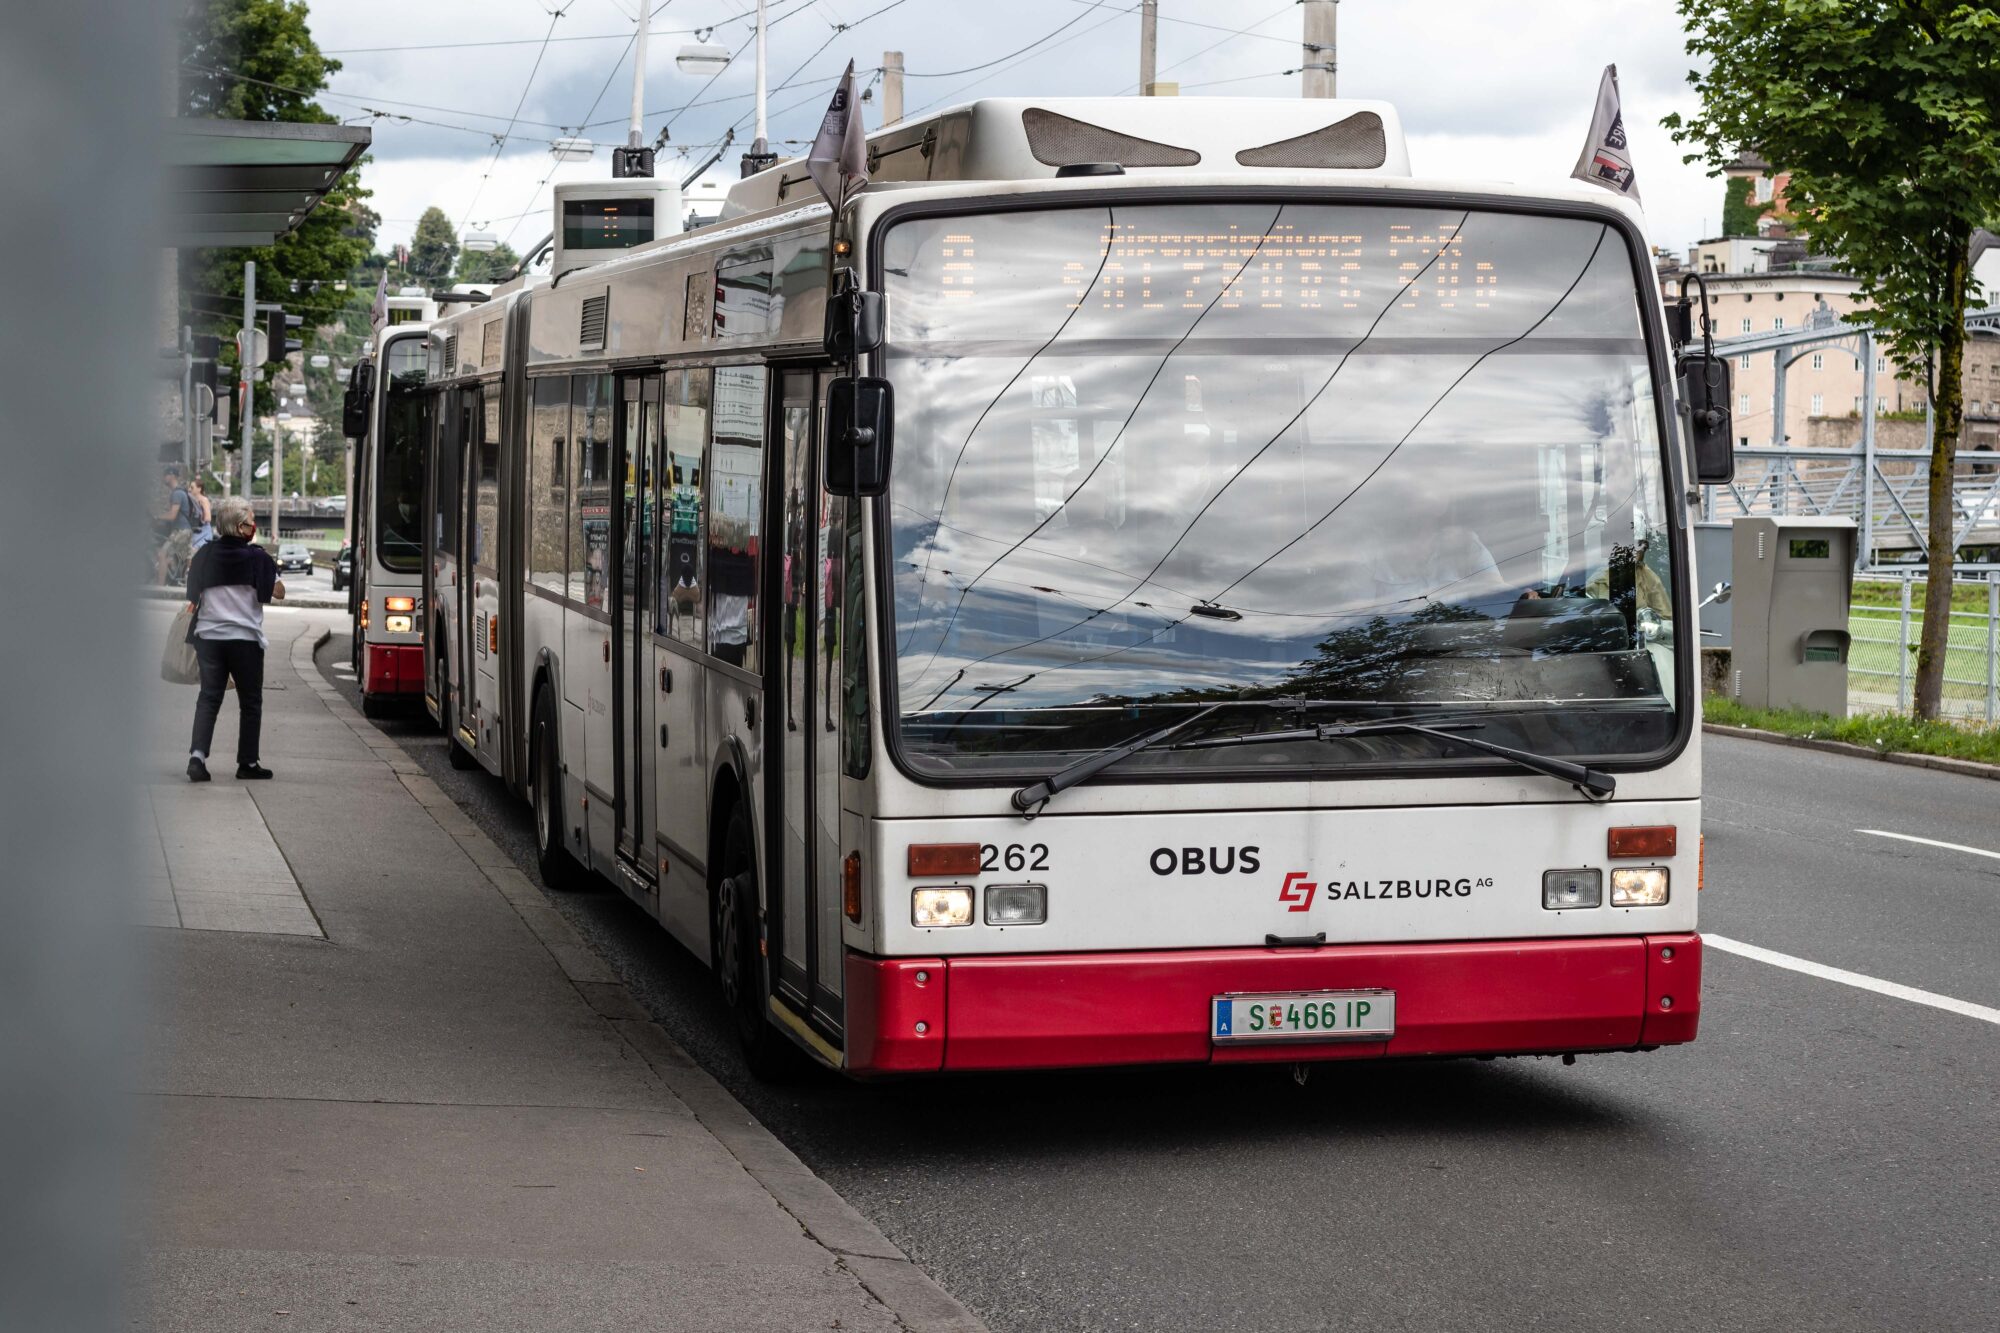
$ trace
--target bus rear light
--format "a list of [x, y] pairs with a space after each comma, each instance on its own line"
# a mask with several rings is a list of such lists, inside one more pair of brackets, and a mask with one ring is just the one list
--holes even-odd
[[1635, 907], [1665, 905], [1669, 900], [1669, 870], [1663, 866], [1616, 868], [1611, 873], [1611, 905], [1615, 907]]
[[409, 615], [389, 615], [384, 618], [384, 630], [388, 633], [409, 633], [413, 631], [413, 617]]
[[844, 914], [851, 923], [859, 924], [862, 919], [861, 859], [859, 851], [850, 851], [843, 861], [842, 874], [842, 893]]
[[490, 655], [498, 653], [498, 630], [499, 616], [495, 614], [488, 618], [488, 651]]
[[1594, 868], [1545, 871], [1542, 882], [1544, 908], [1548, 910], [1561, 910], [1599, 907], [1602, 903], [1602, 872]]
[[973, 893], [970, 887], [962, 886], [919, 887], [913, 891], [911, 917], [913, 927], [928, 928], [968, 926], [973, 922]]
[[990, 885], [985, 889], [984, 920], [990, 926], [1039, 925], [1047, 922], [1047, 888], [1041, 884]]
[[930, 876], [977, 876], [981, 868], [981, 845], [976, 843], [950, 843], [946, 844], [913, 844], [908, 847], [907, 872], [911, 877]]
[[415, 600], [413, 596], [387, 596], [385, 600], [385, 609], [389, 612], [414, 612]]
[[1608, 833], [1608, 857], [1616, 859], [1636, 858], [1651, 859], [1663, 859], [1676, 855], [1677, 831], [1676, 826], [1631, 826], [1610, 829]]

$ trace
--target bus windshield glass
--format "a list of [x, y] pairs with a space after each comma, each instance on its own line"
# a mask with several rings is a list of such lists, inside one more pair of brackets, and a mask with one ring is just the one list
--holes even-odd
[[[1264, 730], [1310, 708], [1316, 720], [1450, 715], [1488, 740], [1553, 755], [1640, 758], [1675, 742], [1675, 596], [1659, 396], [1649, 364], [1634, 254], [1621, 230], [1591, 219], [1427, 206], [1185, 201], [914, 218], [892, 225], [879, 250], [891, 319], [885, 371], [899, 386], [896, 454], [888, 507], [898, 748], [913, 771], [942, 777], [1033, 773], [1221, 702], [1203, 732]], [[1119, 774], [1476, 761], [1432, 736], [1390, 730], [1334, 744], [1149, 749], [1120, 764]]]
[[384, 379], [386, 392], [379, 440], [376, 555], [383, 568], [398, 572], [418, 573], [422, 566], [422, 523], [420, 512], [423, 503], [424, 441], [426, 342], [422, 337], [407, 337], [388, 343]]

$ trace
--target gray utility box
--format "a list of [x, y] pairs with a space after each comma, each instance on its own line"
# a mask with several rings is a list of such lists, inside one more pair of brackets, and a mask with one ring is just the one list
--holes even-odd
[[1849, 625], [1856, 533], [1853, 520], [1842, 518], [1743, 517], [1734, 520], [1732, 538], [1732, 666], [1730, 693], [1747, 707], [1798, 708], [1843, 718], [1847, 712]]

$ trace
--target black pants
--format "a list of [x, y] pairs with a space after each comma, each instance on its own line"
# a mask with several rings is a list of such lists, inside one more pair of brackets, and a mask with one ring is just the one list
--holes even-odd
[[227, 679], [234, 680], [239, 701], [240, 721], [237, 754], [238, 765], [258, 762], [262, 708], [262, 683], [265, 649], [253, 640], [219, 640], [197, 639], [195, 643], [200, 669], [200, 685], [190, 751], [209, 754], [215, 726], [222, 705]]

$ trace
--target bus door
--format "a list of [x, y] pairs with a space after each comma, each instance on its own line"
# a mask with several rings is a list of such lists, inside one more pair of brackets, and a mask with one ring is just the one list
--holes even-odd
[[613, 509], [610, 556], [615, 582], [612, 610], [614, 800], [617, 846], [620, 857], [645, 880], [653, 881], [653, 805], [647, 779], [655, 747], [647, 742], [654, 728], [655, 692], [650, 686], [655, 670], [650, 598], [657, 531], [654, 477], [660, 437], [661, 378], [657, 373], [621, 376], [611, 472]]
[[841, 1017], [841, 820], [839, 783], [841, 768], [840, 592], [846, 521], [845, 502], [823, 494], [818, 455], [828, 370], [792, 369], [781, 372], [773, 424], [780, 485], [775, 501], [780, 548], [774, 571], [777, 593], [768, 600], [777, 623], [768, 631], [771, 711], [766, 811], [777, 831], [780, 893], [773, 954], [778, 960], [778, 994], [832, 1035], [838, 1033]]
[[466, 542], [470, 586], [462, 593], [470, 628], [461, 680], [466, 692], [458, 722], [477, 736], [476, 752], [486, 756], [494, 768], [500, 768], [499, 725], [501, 717], [499, 644], [494, 618], [500, 610], [500, 511], [502, 384], [495, 380], [477, 391], [477, 438], [467, 452], [467, 485], [469, 508]]

